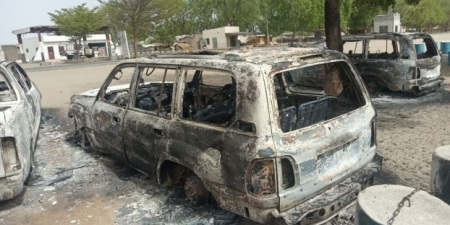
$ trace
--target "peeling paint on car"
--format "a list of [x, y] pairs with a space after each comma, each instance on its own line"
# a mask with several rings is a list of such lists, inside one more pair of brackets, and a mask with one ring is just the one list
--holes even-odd
[[[69, 116], [75, 119], [79, 133], [86, 136], [94, 148], [110, 154], [165, 185], [185, 185], [185, 190], [200, 190], [196, 176], [222, 208], [261, 223], [280, 222], [290, 224], [329, 219], [332, 214], [329, 204], [337, 204], [338, 199], [343, 199], [335, 209], [339, 210], [355, 199], [354, 192], [368, 185], [380, 168], [382, 162], [374, 161], [377, 147], [372, 129], [376, 115], [365, 88], [355, 69], [343, 54], [331, 50], [290, 48], [252, 48], [231, 51], [215, 55], [189, 54], [157, 56], [150, 59], [134, 59], [121, 62], [111, 73], [100, 89], [73, 96], [69, 108]], [[328, 96], [323, 89], [323, 76], [327, 76], [330, 69], [339, 69], [344, 87], [339, 96]], [[135, 68], [130, 85], [123, 85], [119, 88], [109, 88], [109, 82], [126, 66]], [[138, 102], [145, 98], [153, 98], [155, 93], [148, 93], [148, 89], [159, 90], [159, 96], [171, 96], [170, 101], [157, 100], [159, 105], [156, 109], [142, 107]], [[116, 96], [121, 93], [127, 93], [122, 102], [110, 101], [109, 95]], [[306, 216], [309, 212], [326, 210], [328, 216]], [[323, 118], [314, 116], [307, 110], [314, 110], [323, 114]], [[147, 83], [140, 78], [149, 79], [154, 75], [156, 79]], [[214, 77], [211, 83], [203, 83], [207, 77]], [[173, 77], [166, 76], [168, 68], [172, 69]], [[192, 191], [187, 193], [191, 199], [196, 199]], [[311, 75], [297, 75], [308, 70]], [[148, 67], [160, 72], [150, 73]], [[204, 199], [204, 195], [199, 192], [198, 199]], [[378, 169], [367, 169], [373, 165]], [[344, 190], [341, 186], [352, 187]]]
[[16, 62], [0, 62], [0, 108], [1, 106], [0, 116], [0, 200], [8, 200], [13, 198], [22, 193], [24, 189], [24, 183], [30, 173], [33, 162], [33, 157], [36, 147], [41, 118], [41, 111], [40, 107], [41, 95], [37, 88], [31, 81], [24, 70]]
[[[441, 73], [440, 66], [441, 56], [436, 44], [430, 35], [421, 33], [379, 33], [375, 34], [348, 35], [343, 37], [344, 45], [344, 52], [355, 64], [371, 92], [374, 92], [381, 88], [387, 88], [393, 91], [411, 92], [416, 95], [434, 90], [439, 87], [443, 80]], [[422, 46], [426, 52], [419, 52], [415, 49], [415, 45]], [[381, 46], [377, 46], [376, 42], [380, 42]]]

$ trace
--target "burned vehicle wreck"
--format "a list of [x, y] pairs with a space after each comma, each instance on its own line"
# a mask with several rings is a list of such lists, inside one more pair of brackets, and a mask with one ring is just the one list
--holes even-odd
[[373, 34], [349, 35], [343, 37], [344, 47], [344, 52], [353, 62], [359, 71], [369, 90], [371, 92], [381, 88], [386, 88], [392, 91], [399, 91], [412, 93], [416, 95], [434, 90], [439, 87], [443, 80], [441, 76], [441, 56], [435, 42], [430, 35], [421, 33], [375, 33]]
[[41, 115], [40, 103], [41, 99], [41, 95], [37, 88], [29, 78], [24, 70], [16, 62], [0, 62], [0, 114], [0, 142], [0, 200], [9, 200], [22, 193], [24, 189], [24, 183], [30, 174], [39, 131]]
[[361, 190], [372, 183], [374, 175], [381, 169], [381, 161], [377, 153], [375, 118], [376, 114], [362, 81], [345, 55], [329, 50], [288, 48], [257, 48], [231, 51], [213, 55], [192, 54], [159, 56], [149, 59], [140, 59], [124, 61], [115, 67], [100, 89], [93, 90], [72, 96], [68, 115], [74, 119], [77, 132], [96, 149], [113, 156], [155, 179], [162, 185], [182, 185], [187, 199], [195, 206], [213, 198], [221, 208], [258, 222], [265, 223], [293, 224], [300, 222], [307, 224], [328, 220], [354, 201]]

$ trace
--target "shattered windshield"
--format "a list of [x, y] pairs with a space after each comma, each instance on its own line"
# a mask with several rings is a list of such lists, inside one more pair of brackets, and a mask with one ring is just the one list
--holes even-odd
[[8, 80], [7, 82], [5, 75], [3, 71], [0, 71], [0, 102], [5, 102], [14, 101], [16, 100], [16, 96], [9, 82]]
[[275, 74], [274, 79], [281, 129], [286, 132], [310, 126], [339, 116], [352, 111], [366, 104], [361, 88], [357, 82], [354, 74], [346, 62], [335, 62], [331, 63], [321, 64], [289, 70]]

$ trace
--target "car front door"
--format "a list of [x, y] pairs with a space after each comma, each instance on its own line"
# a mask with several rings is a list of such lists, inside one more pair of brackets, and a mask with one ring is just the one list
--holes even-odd
[[123, 129], [123, 119], [130, 101], [131, 86], [135, 70], [136, 64], [123, 64], [116, 67], [107, 79], [102, 87], [92, 108], [91, 114], [93, 125], [93, 132], [97, 147], [102, 151], [115, 157], [121, 160], [124, 160]]
[[161, 155], [165, 153], [168, 140], [167, 136], [173, 112], [173, 98], [175, 91], [175, 81], [178, 76], [179, 70], [176, 68], [156, 68], [149, 65], [141, 65], [139, 68], [139, 77], [136, 81], [133, 102], [125, 116], [124, 123], [124, 139], [126, 158], [128, 163], [133, 167], [151, 176], [155, 176], [156, 172], [157, 164]]

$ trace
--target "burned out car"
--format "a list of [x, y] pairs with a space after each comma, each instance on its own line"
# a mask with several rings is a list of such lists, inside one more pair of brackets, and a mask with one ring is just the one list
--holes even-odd
[[417, 95], [418, 94], [435, 90], [443, 81], [441, 74], [441, 56], [435, 42], [430, 35], [421, 33], [376, 33], [372, 34], [351, 35], [343, 37], [344, 45], [344, 52], [354, 63], [358, 69], [369, 90], [374, 90], [378, 88], [387, 88], [392, 91], [410, 92]]
[[230, 51], [214, 55], [197, 54], [159, 56], [149, 59], [140, 59], [124, 61], [113, 70], [100, 89], [85, 92], [72, 97], [68, 115], [74, 118], [77, 131], [95, 148], [113, 156], [155, 179], [162, 185], [182, 185], [187, 199], [195, 205], [205, 202], [212, 197], [220, 207], [252, 220], [264, 223], [276, 222], [281, 224], [310, 223], [327, 220], [354, 201], [360, 190], [369, 185], [381, 167], [381, 162], [377, 153], [375, 122], [376, 114], [362, 81], [345, 55], [331, 50], [288, 48], [259, 48]]
[[9, 200], [23, 192], [25, 182], [30, 173], [34, 154], [38, 137], [41, 115], [40, 103], [41, 99], [41, 95], [37, 88], [29, 78], [24, 70], [16, 62], [0, 62], [0, 114], [0, 139], [1, 143], [0, 148], [0, 200]]

